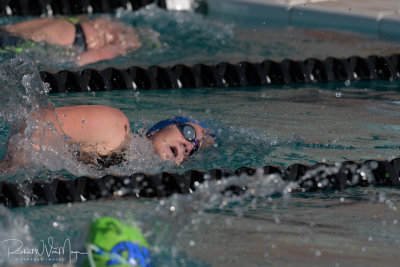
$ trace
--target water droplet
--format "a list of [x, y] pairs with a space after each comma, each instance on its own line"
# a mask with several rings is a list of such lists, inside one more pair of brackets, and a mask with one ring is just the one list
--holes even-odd
[[321, 251], [317, 250], [316, 249], [315, 254], [317, 257], [321, 256], [322, 252], [321, 254]]
[[269, 257], [269, 252], [265, 252], [264, 255], [265, 258]]
[[191, 247], [195, 246], [195, 241], [191, 240], [190, 240], [189, 244]]
[[171, 212], [175, 212], [175, 207], [173, 206], [171, 206], [170, 209]]
[[370, 242], [374, 239], [371, 237], [372, 236], [368, 237], [368, 241]]
[[337, 91], [335, 95], [338, 99], [339, 98], [343, 96], [343, 93], [340, 91], [338, 93]]
[[381, 192], [380, 191], [379, 198], [379, 202], [381, 202], [381, 203], [385, 202], [386, 198], [385, 193]]
[[82, 120], [82, 123], [86, 123], [86, 120]]
[[345, 82], [345, 86], [348, 87], [352, 86], [351, 85], [351, 81], [350, 80], [346, 80]]
[[58, 222], [53, 222], [53, 227], [57, 227], [58, 226]]

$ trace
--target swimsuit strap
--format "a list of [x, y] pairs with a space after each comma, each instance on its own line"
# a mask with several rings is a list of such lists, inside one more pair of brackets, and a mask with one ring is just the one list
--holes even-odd
[[66, 20], [75, 25], [79, 24], [80, 20], [79, 18], [70, 17], [66, 16], [62, 16], [61, 18]]
[[64, 19], [76, 26], [75, 27], [76, 33], [74, 41], [73, 46], [80, 47], [85, 51], [87, 50], [87, 45], [85, 36], [84, 32], [80, 23], [80, 19], [75, 17], [63, 16], [60, 17], [60, 19]]
[[85, 52], [87, 49], [87, 45], [85, 35], [83, 30], [81, 24], [77, 23], [79, 24], [75, 24], [76, 33], [75, 38], [73, 45], [78, 47], [82, 47]]

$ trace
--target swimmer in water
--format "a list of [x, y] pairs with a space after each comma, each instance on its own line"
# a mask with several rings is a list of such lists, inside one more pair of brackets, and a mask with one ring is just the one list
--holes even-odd
[[77, 64], [81, 66], [103, 60], [110, 59], [137, 50], [141, 45], [138, 36], [133, 28], [118, 22], [115, 20], [107, 17], [95, 18], [97, 19], [63, 17], [61, 18], [39, 18], [1, 27], [0, 30], [0, 49], [21, 52], [25, 46], [33, 45], [38, 42], [43, 42], [55, 45], [76, 47], [80, 52], [77, 58]]
[[[94, 163], [106, 167], [119, 164], [123, 161], [123, 153], [130, 142], [134, 142], [138, 136], [130, 133], [129, 120], [122, 111], [108, 106], [96, 105], [80, 105], [55, 108], [54, 110], [46, 109], [42, 115], [33, 118], [39, 126], [35, 126], [31, 139], [32, 147], [36, 150], [41, 150], [43, 146], [48, 146], [56, 140], [56, 136], [66, 136], [69, 142], [79, 146], [77, 153], [78, 159], [86, 163]], [[171, 161], [178, 165], [189, 159], [199, 149], [213, 144], [215, 137], [203, 123], [193, 119], [182, 117], [175, 117], [156, 123], [146, 134], [146, 138], [152, 143], [154, 152], [164, 161]], [[0, 170], [24, 164], [17, 152], [18, 149], [9, 144], [6, 155], [0, 164]]]

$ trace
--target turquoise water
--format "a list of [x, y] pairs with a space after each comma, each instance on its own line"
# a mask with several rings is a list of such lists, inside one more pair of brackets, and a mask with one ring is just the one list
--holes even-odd
[[121, 109], [130, 119], [132, 128], [138, 130], [144, 125], [139, 122], [143, 119], [150, 125], [167, 117], [178, 115], [192, 116], [208, 123], [218, 134], [217, 146], [196, 155], [195, 160], [189, 162], [177, 170], [195, 168], [211, 169], [217, 167], [226, 167], [234, 169], [244, 166], [261, 166], [268, 164], [290, 165], [297, 162], [314, 163], [325, 160], [329, 162], [343, 161], [348, 159], [363, 160], [374, 158], [391, 159], [399, 154], [398, 119], [399, 115], [397, 91], [398, 83], [374, 83], [373, 88], [367, 88], [368, 84], [356, 84], [347, 86], [343, 84], [331, 84], [327, 87], [315, 86], [302, 86], [286, 88], [270, 87], [231, 89], [188, 89], [168, 91], [162, 90], [140, 91], [138, 95], [131, 91], [105, 92], [98, 93], [54, 95], [50, 97], [56, 106], [88, 103], [110, 105]]
[[[43, 246], [40, 240], [49, 248], [47, 238], [53, 237], [56, 245], [60, 247], [67, 238], [75, 251], [85, 252], [84, 244], [89, 222], [101, 215], [115, 216], [129, 223], [136, 221], [142, 228], [150, 242], [158, 266], [234, 266], [295, 265], [305, 266], [326, 264], [344, 266], [374, 266], [380, 264], [396, 267], [400, 242], [398, 205], [400, 198], [399, 189], [383, 188], [356, 188], [338, 192], [286, 193], [286, 184], [273, 181], [271, 177], [261, 175], [256, 177], [234, 177], [232, 182], [247, 185], [247, 194], [239, 197], [222, 196], [219, 192], [227, 185], [210, 183], [193, 195], [172, 197], [159, 200], [139, 200], [101, 201], [76, 204], [2, 210], [3, 217], [11, 221], [10, 225], [3, 223], [0, 239], [5, 240], [9, 235], [31, 239], [24, 242], [35, 248]], [[201, 152], [179, 168], [166, 165], [143, 166], [143, 172], [166, 169], [181, 172], [188, 169], [210, 169], [216, 167], [227, 167], [233, 169], [243, 166], [260, 166], [272, 164], [287, 166], [294, 163], [337, 162], [349, 159], [360, 160], [373, 158], [388, 159], [398, 156], [398, 83], [378, 82], [374, 83], [334, 84], [327, 86], [267, 87], [232, 89], [187, 89], [172, 91], [159, 90], [145, 91], [120, 91], [78, 94], [50, 94], [50, 100], [57, 106], [87, 103], [92, 104], [104, 104], [120, 108], [128, 117], [135, 131], [166, 117], [178, 114], [195, 116], [211, 125], [218, 133], [217, 146]], [[20, 263], [22, 257], [3, 257], [11, 263]], [[41, 263], [52, 264], [54, 258], [44, 257]], [[71, 170], [54, 170], [55, 174], [75, 172]], [[51, 177], [56, 176], [38, 168], [40, 172]], [[77, 265], [81, 263], [83, 256], [78, 256]], [[23, 230], [30, 233], [21, 235]], [[69, 258], [61, 257], [64, 262]]]
[[[191, 195], [177, 195], [164, 199], [131, 199], [12, 209], [0, 208], [0, 242], [13, 238], [21, 240], [26, 248], [49, 248], [49, 237], [54, 239], [53, 247], [62, 246], [66, 240], [70, 240], [72, 249], [83, 253], [89, 223], [100, 215], [116, 216], [128, 224], [134, 221], [139, 224], [150, 243], [156, 266], [321, 266], [397, 266], [400, 243], [399, 213], [400, 191], [395, 188], [354, 188], [336, 192], [289, 193], [288, 186], [277, 177], [259, 175], [232, 177], [224, 183], [206, 183]], [[129, 166], [119, 166], [101, 171], [82, 166], [62, 152], [62, 148], [30, 154], [33, 163], [11, 174], [0, 177], [14, 182], [40, 175], [42, 180], [60, 176], [71, 177], [78, 175], [131, 174], [136, 171], [157, 172], [163, 170], [182, 172], [188, 169], [237, 168], [243, 166], [261, 166], [275, 164], [286, 166], [294, 163], [339, 162], [346, 160], [389, 159], [399, 156], [399, 82], [376, 82], [336, 83], [324, 85], [273, 86], [263, 87], [211, 89], [207, 88], [170, 90], [95, 92], [41, 95], [46, 88], [39, 84], [36, 64], [27, 64], [22, 66], [2, 67], [2, 86], [0, 134], [1, 155], [4, 154], [11, 127], [27, 112], [50, 101], [56, 106], [83, 104], [105, 104], [121, 109], [128, 117], [133, 131], [139, 132], [145, 127], [167, 117], [179, 115], [192, 116], [204, 121], [219, 134], [216, 145], [195, 155], [190, 161], [178, 167], [158, 161], [147, 149], [145, 141], [132, 149], [132, 159]], [[240, 29], [234, 24], [228, 25], [189, 13], [172, 13], [152, 8], [134, 14], [120, 14], [121, 19], [143, 29], [142, 35], [152, 40], [136, 53], [109, 62], [97, 63], [95, 67], [209, 62], [294, 58], [361, 55], [395, 52], [395, 45], [365, 37], [336, 33], [324, 38], [317, 32], [294, 29]], [[58, 255], [43, 255], [38, 261], [36, 255], [9, 255], [7, 250], [11, 243], [0, 243], [0, 265], [34, 263], [51, 265], [57, 262], [69, 262], [69, 252]], [[244, 196], [226, 196], [219, 193], [231, 183], [244, 185], [249, 188]], [[60, 68], [70, 63], [38, 62], [39, 68]], [[84, 256], [79, 255], [71, 261], [80, 266]], [[142, 154], [146, 161], [135, 160], [136, 150]]]
[[[235, 21], [219, 21], [215, 16], [211, 18], [201, 15], [188, 12], [182, 12], [166, 11], [153, 6], [146, 9], [142, 9], [137, 12], [119, 12], [108, 16], [116, 17], [125, 23], [136, 28], [143, 44], [139, 50], [122, 57], [85, 66], [95, 68], [120, 67], [162, 65], [209, 63], [251, 61], [255, 62], [267, 59], [282, 60], [286, 58], [303, 60], [311, 57], [322, 58], [331, 57], [367, 56], [374, 54], [390, 54], [398, 52], [398, 44], [394, 42], [378, 40], [372, 37], [342, 32], [315, 30], [296, 28], [269, 28], [265, 24], [255, 25], [251, 28]], [[39, 45], [22, 54], [31, 58], [42, 70], [74, 69], [79, 68], [73, 64], [76, 50], [44, 45]], [[0, 18], [0, 25], [5, 25], [9, 23], [29, 19], [29, 17], [16, 17], [14, 18]]]

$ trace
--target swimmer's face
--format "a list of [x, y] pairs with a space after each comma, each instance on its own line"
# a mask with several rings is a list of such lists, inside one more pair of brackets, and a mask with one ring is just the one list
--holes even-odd
[[[189, 159], [192, 154], [195, 147], [195, 143], [186, 139], [175, 123], [162, 129], [158, 131], [153, 135], [149, 137], [152, 142], [155, 153], [159, 155], [162, 160], [169, 160], [174, 162], [178, 165], [185, 161]], [[203, 146], [213, 141], [208, 137], [204, 128], [196, 124], [192, 123], [185, 123], [188, 125], [192, 126], [195, 131], [196, 135], [195, 141], [198, 145], [199, 149]]]

